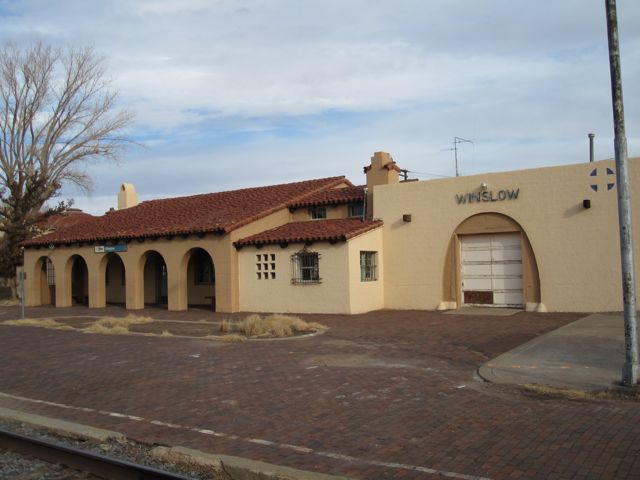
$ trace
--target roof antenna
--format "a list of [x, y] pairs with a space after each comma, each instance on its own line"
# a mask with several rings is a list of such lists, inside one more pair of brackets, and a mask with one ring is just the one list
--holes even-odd
[[455, 175], [456, 177], [460, 176], [458, 166], [458, 147], [457, 149], [458, 144], [465, 143], [470, 143], [474, 146], [474, 142], [460, 137], [454, 136], [453, 144], [452, 148], [445, 149], [441, 151], [454, 151], [455, 165]]

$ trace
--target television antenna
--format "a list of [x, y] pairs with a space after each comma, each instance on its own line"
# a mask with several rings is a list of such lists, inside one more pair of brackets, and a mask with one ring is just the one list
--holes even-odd
[[456, 177], [460, 176], [458, 166], [458, 145], [462, 143], [469, 143], [474, 145], [474, 142], [470, 140], [455, 136], [454, 135], [453, 147], [445, 149], [441, 151], [454, 151], [455, 165], [455, 175]]

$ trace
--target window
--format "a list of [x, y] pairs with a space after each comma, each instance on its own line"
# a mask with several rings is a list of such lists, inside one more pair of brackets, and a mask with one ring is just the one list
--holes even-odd
[[202, 251], [195, 251], [192, 256], [194, 269], [194, 281], [195, 285], [211, 285], [214, 283], [215, 275], [213, 264], [208, 254]]
[[348, 216], [350, 217], [354, 217], [361, 218], [363, 215], [363, 204], [353, 204], [348, 206]]
[[303, 250], [291, 256], [292, 261], [293, 273], [292, 283], [299, 284], [320, 283], [321, 281], [319, 274], [319, 264], [320, 254], [316, 252], [310, 252]]
[[326, 207], [314, 207], [309, 209], [310, 214], [312, 219], [325, 219], [327, 218], [326, 211]]
[[272, 280], [276, 279], [276, 255], [272, 253], [267, 254], [256, 254], [256, 278], [259, 280], [263, 279], [265, 280], [272, 279]]
[[369, 251], [361, 251], [360, 254], [361, 281], [377, 281], [377, 252]]
[[46, 258], [46, 269], [47, 285], [51, 286], [55, 285], [55, 271], [54, 266], [52, 262], [49, 258]]

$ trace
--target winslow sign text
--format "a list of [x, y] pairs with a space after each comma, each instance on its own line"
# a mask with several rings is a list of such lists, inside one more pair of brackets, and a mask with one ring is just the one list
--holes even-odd
[[518, 189], [500, 190], [496, 192], [492, 191], [484, 191], [461, 194], [456, 194], [455, 196], [457, 204], [468, 204], [484, 202], [493, 202], [517, 199], [519, 194], [519, 187]]

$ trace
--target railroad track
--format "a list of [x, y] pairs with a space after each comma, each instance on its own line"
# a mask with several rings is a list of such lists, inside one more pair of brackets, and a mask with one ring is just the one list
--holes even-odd
[[111, 480], [193, 480], [189, 477], [167, 472], [154, 468], [116, 459], [103, 455], [23, 435], [0, 429], [0, 449], [7, 450], [34, 457], [50, 463], [61, 464], [79, 470], [90, 473], [96, 476]]

